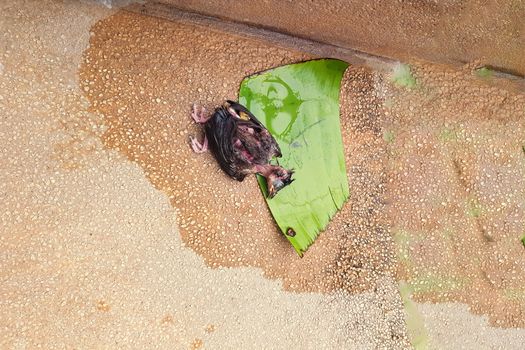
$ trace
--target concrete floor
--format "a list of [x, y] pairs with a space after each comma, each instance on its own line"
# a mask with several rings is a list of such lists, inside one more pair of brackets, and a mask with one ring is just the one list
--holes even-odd
[[[441, 295], [420, 295], [421, 303], [410, 302], [408, 318], [398, 289], [398, 279], [410, 282], [421, 277], [401, 263], [399, 269], [389, 254], [401, 253], [391, 238], [387, 245], [366, 244], [405, 230], [419, 229], [417, 220], [399, 222], [380, 216], [360, 217], [361, 210], [373, 199], [365, 190], [315, 243], [309, 258], [299, 260], [272, 227], [267, 212], [256, 216], [259, 238], [246, 252], [235, 238], [244, 231], [227, 225], [222, 236], [203, 228], [221, 213], [218, 207], [209, 211], [211, 217], [192, 216], [199, 194], [189, 194], [207, 188], [207, 182], [190, 181], [203, 173], [224, 188], [224, 194], [238, 199], [232, 201], [232, 208], [241, 204], [247, 210], [261, 211], [255, 181], [234, 185], [217, 170], [211, 158], [194, 158], [185, 141], [191, 129], [186, 108], [197, 99], [211, 107], [225, 97], [234, 97], [241, 77], [283, 63], [309, 57], [304, 54], [273, 47], [260, 42], [130, 14], [117, 13], [93, 2], [26, 1], [0, 4], [0, 348], [408, 348], [416, 332], [423, 333], [421, 343], [433, 348], [516, 348], [525, 341], [525, 331], [513, 327], [513, 320], [496, 329], [489, 324], [489, 317], [470, 314], [472, 307], [478, 314], [488, 314], [493, 325], [502, 317], [460, 295], [449, 299], [454, 302], [431, 304], [444, 301]], [[350, 184], [371, 191], [386, 180], [374, 169], [387, 158], [389, 164], [409, 164], [395, 149], [408, 149], [407, 154], [418, 153], [418, 142], [402, 141], [406, 131], [415, 129], [414, 137], [424, 134], [425, 124], [413, 119], [413, 104], [455, 112], [456, 105], [445, 106], [438, 93], [406, 96], [414, 93], [392, 85], [383, 75], [358, 69], [347, 72], [342, 98], [342, 123], [346, 145]], [[409, 194], [410, 174], [386, 168], [391, 179], [388, 189], [401, 205], [383, 208], [395, 218], [397, 210], [415, 201]], [[419, 81], [430, 91], [463, 77], [443, 67], [414, 66]], [[472, 81], [464, 89], [476, 86], [481, 101], [489, 93], [494, 99], [501, 95], [513, 105], [505, 114], [520, 117], [513, 108], [520, 107], [523, 99]], [[356, 274], [346, 268], [335, 273], [325, 266], [350, 259], [341, 254], [342, 248], [364, 264], [366, 273]], [[495, 125], [515, 131], [511, 139], [519, 139], [524, 119], [504, 119], [500, 124], [485, 124], [483, 135]], [[514, 170], [521, 161], [508, 152], [509, 164]], [[484, 105], [472, 113], [493, 113]], [[373, 232], [383, 232], [375, 238], [367, 221], [375, 221]], [[172, 160], [184, 161], [185, 167], [177, 169]], [[391, 106], [387, 114], [373, 106]], [[375, 124], [371, 122], [371, 110], [378, 113]], [[297, 278], [293, 271], [312, 271]], [[467, 133], [479, 130], [477, 125], [467, 127]], [[387, 199], [388, 192], [372, 192]], [[478, 276], [475, 267], [466, 277]], [[367, 170], [369, 177], [358, 178]]]

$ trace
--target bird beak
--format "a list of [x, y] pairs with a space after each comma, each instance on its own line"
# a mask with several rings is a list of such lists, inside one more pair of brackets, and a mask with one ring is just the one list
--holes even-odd
[[268, 198], [270, 198], [270, 199], [274, 197], [277, 192], [277, 191], [273, 185], [272, 183], [267, 183], [268, 191]]
[[223, 104], [223, 108], [227, 110], [230, 114], [233, 117], [238, 119], [242, 119], [232, 106], [230, 102], [226, 101]]
[[292, 176], [294, 172], [293, 170], [289, 170], [283, 175], [279, 176], [272, 172], [266, 178], [267, 182], [268, 194], [268, 198], [273, 198], [279, 191], [293, 182]]

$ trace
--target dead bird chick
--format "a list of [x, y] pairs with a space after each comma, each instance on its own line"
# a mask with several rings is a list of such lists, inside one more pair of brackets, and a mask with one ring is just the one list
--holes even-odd
[[233, 178], [242, 182], [247, 175], [257, 173], [265, 177], [267, 182], [268, 196], [272, 198], [280, 190], [291, 183], [293, 171], [268, 163], [273, 158], [282, 156], [278, 144], [266, 128], [258, 121], [256, 117], [243, 106], [235, 102], [227, 100], [221, 107], [216, 108], [214, 113], [210, 116], [206, 116], [204, 108], [198, 109], [194, 104], [192, 118], [198, 123], [204, 125], [205, 136], [202, 144], [196, 138], [190, 137], [192, 147], [195, 152], [200, 153], [205, 152], [209, 148], [223, 170]]

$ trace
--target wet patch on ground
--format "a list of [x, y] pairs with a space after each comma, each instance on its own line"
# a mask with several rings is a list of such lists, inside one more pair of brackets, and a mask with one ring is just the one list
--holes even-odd
[[461, 71], [416, 63], [412, 68], [417, 83], [413, 88], [390, 86], [385, 93], [385, 101], [390, 117], [385, 127], [389, 155], [388, 196], [388, 213], [393, 234], [397, 243], [400, 266], [399, 277], [408, 281], [417, 301], [453, 301], [467, 303], [476, 313], [489, 315], [491, 323], [500, 326], [525, 327], [525, 290], [522, 285], [525, 278], [525, 251], [519, 241], [525, 226], [525, 157], [522, 150], [525, 133], [525, 99], [522, 95], [492, 86], [476, 75], [468, 65]]
[[96, 24], [80, 73], [81, 84], [95, 111], [103, 113], [106, 132], [102, 138], [107, 147], [118, 150], [141, 166], [152, 183], [167, 194], [178, 213], [183, 242], [204, 257], [209, 266], [260, 266], [268, 277], [282, 279], [287, 290], [325, 292], [343, 288], [353, 293], [373, 288], [381, 276], [395, 274], [408, 285], [416, 301], [453, 301], [467, 303], [476, 313], [489, 315], [491, 322], [499, 326], [523, 326], [525, 298], [523, 289], [525, 252], [519, 241], [524, 227], [525, 169], [523, 113], [525, 106], [523, 95], [492, 85], [475, 74], [473, 64], [460, 71], [424, 63], [413, 64], [405, 74], [413, 74], [408, 85], [393, 81], [388, 75], [355, 68], [348, 69], [343, 80], [341, 95], [341, 119], [351, 196], [349, 201], [301, 260], [276, 228], [253, 177], [241, 183], [229, 179], [219, 168], [210, 154], [196, 155], [189, 149], [188, 136], [202, 133], [189, 116], [192, 102], [201, 103], [210, 111], [226, 98], [235, 98], [239, 84], [245, 76], [280, 65], [311, 58], [303, 54], [273, 47], [260, 42], [214, 32], [204, 29], [121, 12]]
[[366, 290], [376, 285], [378, 278], [395, 272], [393, 241], [385, 225], [378, 219], [382, 203], [379, 198], [384, 190], [384, 151], [380, 151], [382, 140], [378, 119], [369, 118], [371, 111], [379, 115], [381, 107], [368, 94], [374, 83], [372, 74], [350, 69], [346, 75], [342, 96], [342, 123], [351, 193], [351, 199], [304, 257], [300, 259], [274, 224], [254, 177], [248, 178], [242, 183], [229, 179], [220, 169], [210, 154], [198, 155], [192, 152], [188, 142], [189, 136], [203, 133], [190, 119], [191, 103], [202, 103], [210, 112], [227, 98], [236, 99], [239, 84], [245, 76], [280, 65], [310, 58], [304, 54], [270, 46], [260, 42], [125, 12], [121, 12], [98, 23], [92, 29], [93, 34], [80, 71], [80, 83], [94, 110], [103, 114], [106, 131], [102, 138], [107, 147], [118, 150], [141, 166], [152, 183], [168, 195], [179, 216], [180, 231], [185, 244], [204, 257], [209, 266], [260, 266], [268, 277], [281, 278], [286, 289], [297, 291], [330, 291], [341, 288], [354, 292]]

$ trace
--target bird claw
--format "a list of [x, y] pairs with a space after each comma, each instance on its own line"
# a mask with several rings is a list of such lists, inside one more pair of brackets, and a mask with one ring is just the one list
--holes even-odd
[[207, 151], [208, 147], [208, 141], [205, 135], [202, 145], [195, 137], [190, 136], [191, 146], [194, 152], [197, 153], [203, 153]]
[[192, 109], [192, 113], [191, 115], [193, 119], [196, 123], [203, 124], [207, 122], [209, 118], [210, 117], [206, 116], [206, 111], [204, 107], [200, 107], [200, 111], [196, 104], [193, 104]]

